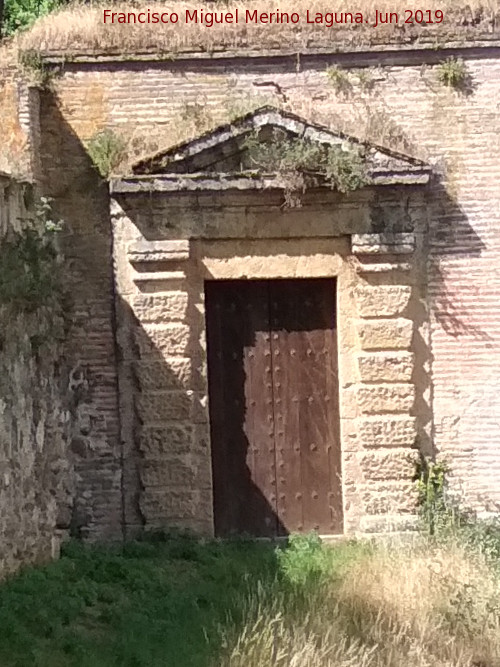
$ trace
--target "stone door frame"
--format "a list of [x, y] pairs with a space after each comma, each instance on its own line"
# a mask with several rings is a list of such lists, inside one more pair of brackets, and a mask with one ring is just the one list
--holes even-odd
[[[117, 298], [118, 336], [122, 360], [119, 367], [124, 469], [124, 507], [130, 534], [146, 528], [178, 526], [206, 535], [213, 535], [211, 466], [204, 319], [204, 280], [303, 278], [320, 277], [337, 279], [340, 411], [345, 535], [405, 529], [414, 523], [410, 457], [417, 457], [417, 438], [427, 433], [430, 423], [425, 419], [419, 424], [418, 406], [425, 398], [427, 372], [419, 340], [427, 334], [421, 321], [424, 304], [422, 265], [424, 232], [346, 233], [349, 224], [353, 232], [366, 229], [364, 209], [371, 204], [366, 194], [357, 196], [358, 201], [334, 199], [331, 208], [339, 222], [337, 229], [320, 221], [310, 237], [311, 212], [316, 196], [299, 212], [276, 214], [277, 231], [288, 228], [290, 238], [280, 237], [272, 227], [256, 232], [248, 216], [249, 195], [230, 195], [232, 216], [223, 218], [229, 204], [221, 194], [185, 199], [181, 208], [177, 200], [161, 193], [155, 194], [159, 212], [151, 216], [149, 195], [129, 196], [115, 190], [112, 207]], [[212, 239], [192, 228], [190, 203], [202, 209], [203, 228], [217, 229]], [[415, 189], [412, 212], [417, 225], [426, 220], [425, 196]], [[400, 203], [386, 211], [400, 217], [402, 191], [395, 190], [390, 197]], [[177, 412], [162, 423], [162, 404]], [[172, 220], [172, 227], [162, 229], [161, 220]], [[149, 228], [142, 224], [142, 212], [149, 221]], [[172, 390], [171, 375], [180, 379]], [[258, 203], [262, 207], [262, 196], [255, 192]], [[165, 387], [160, 383], [168, 368]], [[258, 215], [269, 216], [264, 207]], [[242, 204], [234, 208], [235, 198]]]

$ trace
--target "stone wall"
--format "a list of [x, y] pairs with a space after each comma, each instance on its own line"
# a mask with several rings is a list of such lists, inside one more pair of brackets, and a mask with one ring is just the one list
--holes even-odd
[[[43, 309], [29, 314], [13, 312], [2, 304], [0, 313], [0, 577], [13, 572], [21, 565], [44, 562], [57, 555], [61, 539], [70, 527], [73, 496], [71, 462], [68, 455], [69, 415], [67, 401], [67, 385], [60, 353], [60, 341], [49, 338], [43, 341], [41, 337], [49, 322], [54, 325], [54, 314]], [[18, 229], [33, 212], [29, 205], [33, 198], [32, 187], [0, 175], [0, 246], [9, 230]]]

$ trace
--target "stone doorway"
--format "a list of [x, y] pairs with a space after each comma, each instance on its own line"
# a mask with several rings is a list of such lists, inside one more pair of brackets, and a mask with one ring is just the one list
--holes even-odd
[[[343, 146], [349, 138], [281, 111], [264, 108], [181, 146], [175, 147], [136, 164], [133, 175], [110, 182], [116, 286], [117, 338], [120, 349], [120, 413], [123, 450], [124, 520], [130, 532], [147, 528], [179, 527], [207, 535], [245, 532], [274, 535], [315, 528], [323, 533], [374, 533], [411, 527], [414, 519], [414, 457], [429, 448], [431, 416], [428, 403], [430, 363], [425, 280], [428, 204], [425, 186], [430, 180], [430, 167], [416, 159], [369, 145], [362, 150], [370, 185], [349, 193], [333, 190], [320, 179], [303, 194], [300, 207], [284, 207], [284, 184], [279, 173], [243, 171], [245, 138], [264, 127], [263, 138], [276, 129], [324, 145]], [[232, 386], [221, 370], [220, 384], [229, 383], [227, 393], [240, 401], [228, 430], [242, 452], [229, 467], [236, 465], [239, 473], [213, 480], [212, 454], [218, 455], [217, 417], [214, 413], [214, 376], [206, 371], [214, 345], [210, 331], [211, 289], [223, 289], [226, 281], [248, 289], [271, 290], [279, 285], [303, 285], [330, 281], [330, 313], [342, 313], [334, 325], [338, 342], [338, 420], [340, 427], [342, 486], [305, 487], [323, 499], [321, 512], [330, 513], [342, 491], [342, 512], [332, 515], [303, 512], [298, 498], [280, 489], [280, 462], [289, 467], [282, 478], [290, 480], [297, 467], [281, 457], [279, 437], [290, 446], [289, 431], [297, 430], [289, 416], [285, 429], [279, 429], [278, 391], [292, 383], [271, 378], [273, 439], [265, 456], [277, 467], [271, 476], [269, 461], [260, 469], [261, 460], [246, 464], [257, 422], [250, 429], [248, 408], [265, 397], [263, 372], [253, 395], [245, 396], [245, 364], [255, 363], [267, 348], [253, 349], [256, 332], [308, 334], [307, 321], [274, 331], [273, 312], [259, 312], [256, 297], [246, 296], [266, 325], [247, 329], [246, 338], [238, 338], [238, 328], [248, 315], [238, 317], [227, 345], [236, 357]], [[218, 517], [220, 504], [231, 510], [246, 483], [243, 504], [250, 497], [252, 474], [262, 481], [253, 521], [242, 522]], [[277, 317], [289, 317], [281, 297]], [[228, 493], [214, 502], [214, 488]], [[293, 494], [303, 494], [302, 487], [295, 483]], [[308, 295], [298, 298], [305, 310]], [[319, 477], [328, 465], [317, 465]], [[331, 427], [314, 417], [324, 430]], [[322, 443], [308, 437], [310, 446]], [[246, 398], [257, 402], [248, 407]]]

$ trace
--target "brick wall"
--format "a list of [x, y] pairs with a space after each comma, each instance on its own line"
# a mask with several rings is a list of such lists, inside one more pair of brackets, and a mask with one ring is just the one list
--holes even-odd
[[[309, 119], [347, 129], [354, 128], [361, 134], [406, 149], [431, 161], [439, 175], [432, 188], [428, 299], [431, 311], [432, 393], [435, 450], [441, 456], [452, 457], [456, 487], [465, 491], [469, 500], [485, 508], [500, 501], [500, 489], [494, 481], [500, 472], [500, 413], [497, 365], [500, 358], [499, 284], [500, 224], [500, 185], [499, 136], [500, 60], [486, 49], [463, 50], [473, 87], [466, 94], [445, 87], [437, 81], [436, 64], [443, 56], [435, 52], [343, 56], [342, 65], [349, 69], [350, 90], [337, 91], [325, 72], [336, 56], [273, 59], [206, 60], [151, 63], [70, 65], [56, 87], [62, 117], [81, 142], [87, 140], [97, 129], [108, 126], [129, 139], [133, 156], [170, 145], [177, 140], [264, 102], [283, 106]], [[363, 84], [359, 74], [369, 64], [380, 66], [369, 72], [370, 85]]]
[[29, 133], [20, 113], [23, 96], [25, 102], [27, 95], [27, 90], [24, 84], [20, 80], [14, 67], [0, 65], [0, 107], [2, 114], [2, 122], [0, 126], [0, 170], [24, 176], [29, 175]]
[[120, 537], [122, 520], [121, 490], [122, 486], [114, 325], [114, 294], [112, 270], [112, 249], [107, 185], [101, 180], [63, 111], [65, 103], [46, 91], [40, 99], [40, 185], [43, 193], [53, 198], [55, 212], [64, 221], [66, 232], [63, 242], [67, 272], [67, 289], [71, 296], [71, 323], [66, 342], [66, 352], [70, 369], [70, 385], [73, 397], [72, 414], [72, 430], [70, 448], [75, 458], [76, 488], [76, 501], [73, 521], [76, 533], [91, 539]]

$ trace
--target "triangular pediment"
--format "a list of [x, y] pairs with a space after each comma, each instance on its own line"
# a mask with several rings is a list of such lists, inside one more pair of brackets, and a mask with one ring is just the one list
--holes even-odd
[[277, 136], [292, 139], [299, 139], [324, 146], [337, 146], [343, 150], [356, 149], [362, 156], [368, 176], [373, 183], [424, 183], [429, 180], [430, 167], [420, 160], [376, 145], [362, 142], [356, 138], [308, 121], [294, 114], [267, 105], [237, 119], [232, 123], [220, 126], [193, 139], [160, 152], [137, 163], [132, 169], [135, 175], [189, 175], [207, 173], [233, 174], [256, 169], [248, 157], [249, 137], [264, 143]]

